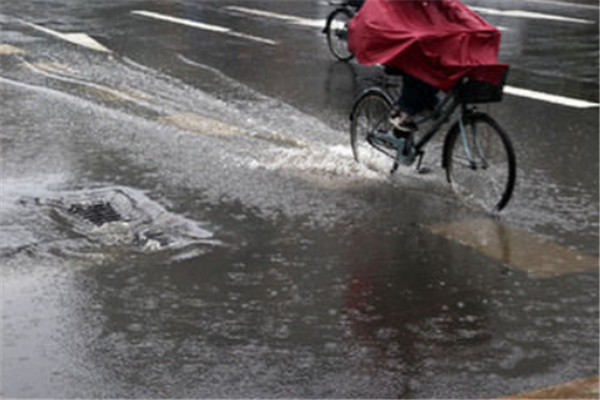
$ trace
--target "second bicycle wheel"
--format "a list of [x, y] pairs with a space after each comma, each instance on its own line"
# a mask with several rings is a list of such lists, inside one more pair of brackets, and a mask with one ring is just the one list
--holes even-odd
[[347, 46], [348, 30], [348, 25], [353, 16], [352, 12], [346, 9], [341, 8], [334, 11], [329, 17], [327, 23], [327, 30], [326, 28], [328, 46], [333, 55], [338, 59], [342, 61], [346, 61], [351, 59], [353, 55], [349, 50]]
[[506, 206], [512, 195], [516, 178], [516, 162], [513, 148], [507, 135], [497, 123], [490, 116], [483, 114], [474, 114], [464, 118], [464, 135], [461, 131], [459, 124], [455, 124], [449, 134], [445, 151], [447, 179], [459, 196], [469, 204], [482, 207], [491, 212], [499, 212]]
[[358, 99], [354, 107], [351, 118], [350, 135], [352, 149], [355, 160], [375, 170], [387, 170], [388, 172], [393, 164], [394, 153], [389, 150], [382, 147], [376, 148], [369, 141], [374, 132], [387, 132], [391, 131], [391, 127], [388, 116], [392, 103], [391, 99], [381, 91], [372, 90], [365, 93]]

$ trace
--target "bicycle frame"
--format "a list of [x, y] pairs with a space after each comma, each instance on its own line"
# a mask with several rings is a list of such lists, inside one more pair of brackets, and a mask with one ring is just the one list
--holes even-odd
[[[417, 157], [422, 157], [424, 152], [423, 149], [429, 142], [439, 131], [442, 125], [448, 122], [460, 106], [462, 109], [458, 118], [460, 124], [462, 121], [462, 116], [467, 113], [472, 111], [472, 108], [466, 104], [460, 102], [458, 95], [458, 90], [454, 89], [439, 103], [431, 113], [415, 121], [417, 126], [433, 119], [433, 124], [416, 143], [411, 143], [412, 149], [411, 155], [408, 159], [406, 164], [411, 165]], [[375, 126], [372, 132], [368, 134], [376, 137], [380, 127], [383, 123], [389, 119], [389, 111], [382, 118]], [[374, 144], [374, 142], [370, 141], [371, 145], [389, 157], [394, 158], [391, 154]], [[355, 114], [353, 110], [351, 115]], [[392, 170], [394, 171], [397, 166]]]
[[433, 126], [424, 134], [414, 146], [417, 152], [418, 153], [422, 152], [423, 147], [437, 134], [442, 125], [448, 122], [459, 106], [462, 106], [461, 116], [459, 116], [459, 120], [462, 121], [462, 114], [467, 110], [467, 106], [459, 101], [456, 90], [453, 90], [450, 94], [443, 99], [441, 103], [439, 103], [431, 113], [414, 122], [419, 125], [431, 119], [435, 119]]
[[[516, 162], [513, 147], [507, 134], [495, 120], [486, 113], [477, 110], [477, 104], [501, 101], [502, 88], [498, 85], [490, 88], [491, 92], [486, 93], [486, 85], [478, 86], [478, 81], [463, 79], [437, 104], [434, 110], [423, 116], [413, 119], [420, 133], [410, 134], [394, 129], [390, 116], [398, 104], [384, 88], [375, 86], [364, 91], [356, 100], [350, 114], [351, 124], [351, 144], [355, 159], [359, 162], [369, 163], [369, 157], [363, 158], [362, 150], [359, 151], [360, 141], [393, 160], [392, 174], [402, 165], [409, 166], [418, 161], [416, 168], [419, 173], [427, 173], [429, 168], [421, 168], [425, 148], [435, 135], [442, 130], [442, 125], [449, 123], [444, 140], [441, 155], [441, 166], [446, 172], [447, 181], [460, 191], [466, 190], [471, 199], [480, 200], [493, 211], [500, 211], [506, 206], [513, 192], [516, 176]], [[490, 198], [489, 189], [479, 192], [470, 185], [492, 185], [493, 191]], [[456, 172], [468, 170], [481, 171], [481, 175], [475, 175], [471, 172]], [[471, 183], [472, 176], [478, 177]]]

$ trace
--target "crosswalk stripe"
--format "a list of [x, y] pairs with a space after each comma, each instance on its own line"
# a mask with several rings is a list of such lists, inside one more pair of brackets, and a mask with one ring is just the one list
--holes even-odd
[[522, 270], [532, 275], [540, 277], [549, 277], [590, 270], [599, 269], [598, 258], [586, 255], [572, 249], [564, 247], [550, 241], [492, 220], [468, 220], [430, 226], [428, 230], [433, 233], [439, 235], [484, 254], [501, 262]]

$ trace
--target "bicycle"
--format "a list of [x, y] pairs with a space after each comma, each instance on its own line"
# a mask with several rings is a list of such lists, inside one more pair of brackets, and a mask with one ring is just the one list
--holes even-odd
[[328, 46], [332, 54], [340, 61], [347, 61], [353, 58], [353, 54], [349, 50], [347, 46], [348, 30], [348, 25], [350, 21], [358, 11], [364, 2], [364, 0], [344, 0], [340, 1], [330, 1], [329, 4], [336, 7], [327, 17], [326, 24], [322, 32], [326, 34]]
[[507, 73], [499, 85], [464, 78], [443, 98], [433, 110], [414, 121], [420, 131], [425, 123], [430, 123], [429, 127], [421, 134], [416, 133], [398, 137], [393, 134], [393, 128], [390, 122], [390, 113], [394, 104], [389, 94], [378, 86], [365, 90], [355, 101], [350, 117], [351, 121], [350, 136], [353, 154], [356, 161], [372, 166], [376, 166], [391, 159], [393, 163], [391, 170], [392, 175], [402, 165], [409, 166], [417, 162], [416, 170], [421, 171], [421, 166], [426, 146], [444, 124], [450, 122], [450, 127], [445, 136], [441, 157], [441, 166], [446, 172], [446, 179], [456, 193], [468, 202], [484, 206], [488, 211], [499, 212], [506, 207], [511, 198], [516, 180], [516, 159], [511, 141], [507, 134], [495, 120], [484, 112], [478, 110], [476, 104], [502, 101], [503, 88]]

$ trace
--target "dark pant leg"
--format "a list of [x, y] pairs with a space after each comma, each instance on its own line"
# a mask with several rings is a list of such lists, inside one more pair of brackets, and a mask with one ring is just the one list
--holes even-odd
[[410, 115], [415, 115], [426, 109], [433, 109], [437, 103], [437, 95], [438, 89], [418, 79], [407, 74], [404, 74], [403, 79], [403, 86], [400, 98], [397, 102], [403, 110]]

